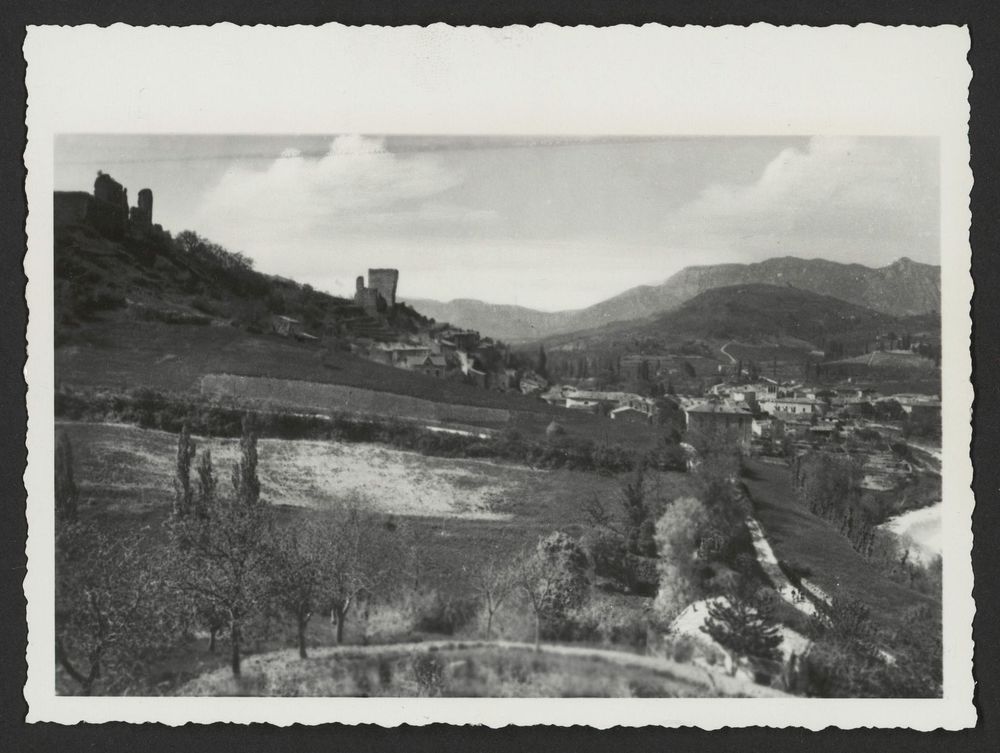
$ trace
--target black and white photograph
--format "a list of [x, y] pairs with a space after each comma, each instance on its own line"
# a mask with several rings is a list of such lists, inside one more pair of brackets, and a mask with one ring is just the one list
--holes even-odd
[[[48, 537], [51, 599], [38, 608], [47, 663], [29, 669], [55, 700], [115, 714], [116, 703], [146, 699], [170, 709], [183, 699], [207, 712], [218, 699], [335, 699], [325, 713], [412, 698], [431, 718], [468, 699], [618, 699], [619, 705], [702, 701], [705, 716], [745, 698], [766, 706], [808, 701], [817, 719], [844, 699], [946, 703], [969, 684], [967, 611], [968, 591], [948, 590], [968, 574], [967, 425], [949, 430], [947, 418], [968, 412], [968, 312], [960, 310], [968, 273], [946, 268], [969, 253], [948, 212], [969, 188], [953, 177], [953, 134], [886, 128], [738, 131], [646, 129], [458, 129], [440, 112], [441, 130], [401, 129], [386, 117], [339, 129], [302, 119], [298, 128], [175, 129], [146, 115], [120, 129], [49, 126], [48, 170], [30, 199], [34, 221], [49, 228], [29, 250], [50, 273], [31, 282], [45, 304], [49, 333], [46, 377], [28, 385], [52, 414], [32, 413], [30, 432], [48, 433], [49, 455], [29, 460], [48, 495], [29, 493], [31, 536]], [[353, 106], [332, 87], [330, 108]]]

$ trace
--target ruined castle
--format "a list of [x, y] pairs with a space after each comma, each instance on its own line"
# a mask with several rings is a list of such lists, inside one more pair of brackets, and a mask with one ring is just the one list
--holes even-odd
[[383, 314], [392, 311], [396, 303], [396, 291], [399, 275], [398, 269], [368, 269], [368, 285], [365, 286], [364, 276], [358, 276], [356, 282], [355, 302], [360, 306], [370, 315]]
[[54, 224], [58, 226], [86, 222], [108, 238], [121, 239], [130, 231], [141, 233], [163, 230], [159, 225], [153, 225], [153, 192], [146, 187], [138, 192], [138, 206], [129, 208], [127, 189], [107, 174], [99, 171], [95, 181], [93, 195], [83, 191], [54, 191]]

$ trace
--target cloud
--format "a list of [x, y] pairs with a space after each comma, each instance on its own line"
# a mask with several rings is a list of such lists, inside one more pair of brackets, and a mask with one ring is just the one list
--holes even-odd
[[695, 199], [672, 212], [664, 223], [668, 242], [716, 251], [740, 252], [758, 258], [784, 253], [807, 256], [824, 256], [833, 260], [880, 264], [902, 254], [934, 260], [938, 253], [938, 217], [936, 160], [927, 159], [930, 142], [915, 140], [863, 139], [814, 137], [805, 149], [785, 148], [770, 162], [756, 180], [748, 184], [715, 184], [704, 189]]
[[198, 224], [206, 233], [245, 247], [251, 253], [267, 244], [312, 237], [384, 230], [408, 231], [420, 227], [465, 226], [490, 221], [491, 213], [471, 210], [440, 198], [444, 193], [462, 184], [463, 175], [447, 167], [438, 155], [422, 153], [399, 155], [387, 150], [384, 139], [350, 135], [336, 137], [321, 158], [308, 157], [296, 149], [287, 149], [263, 171], [235, 163], [204, 196]]

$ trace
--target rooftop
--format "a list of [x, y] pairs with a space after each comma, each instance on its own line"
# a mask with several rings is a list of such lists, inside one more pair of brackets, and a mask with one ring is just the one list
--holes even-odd
[[751, 411], [746, 407], [729, 403], [709, 402], [704, 402], [687, 408], [687, 412], [692, 413], [704, 413], [721, 414], [740, 415], [750, 417], [752, 416]]

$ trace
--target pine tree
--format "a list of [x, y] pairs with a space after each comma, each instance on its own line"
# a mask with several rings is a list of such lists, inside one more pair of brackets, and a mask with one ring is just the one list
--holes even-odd
[[187, 422], [182, 427], [179, 437], [176, 456], [174, 485], [175, 495], [173, 513], [176, 518], [185, 518], [193, 509], [194, 490], [191, 483], [191, 465], [195, 455], [196, 447], [190, 435]]
[[68, 436], [64, 433], [60, 433], [57, 440], [55, 450], [55, 513], [58, 520], [72, 523], [77, 520], [79, 491], [74, 479], [72, 448]]
[[240, 459], [233, 468], [232, 481], [237, 502], [248, 508], [253, 508], [258, 505], [260, 498], [260, 485], [257, 473], [258, 454], [257, 449], [257, 437], [253, 430], [252, 419], [246, 415], [243, 420], [240, 444]]
[[217, 481], [215, 477], [210, 449], [206, 448], [202, 453], [197, 467], [198, 479], [198, 495], [195, 501], [196, 513], [200, 519], [207, 519], [211, 510], [215, 509]]
[[701, 629], [719, 644], [737, 655], [762, 660], [778, 660], [782, 657], [779, 648], [783, 640], [776, 624], [771, 618], [768, 609], [756, 600], [734, 591], [724, 597], [710, 602], [708, 606], [708, 617]]

